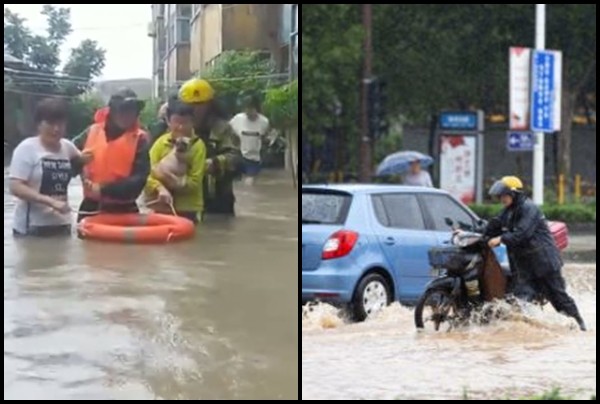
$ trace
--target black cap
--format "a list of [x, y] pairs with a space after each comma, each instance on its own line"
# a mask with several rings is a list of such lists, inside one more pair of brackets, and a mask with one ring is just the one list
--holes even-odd
[[115, 109], [119, 110], [126, 109], [136, 109], [138, 112], [142, 110], [145, 104], [143, 100], [138, 99], [137, 95], [134, 91], [129, 88], [121, 88], [115, 93], [110, 97], [109, 104], [110, 109]]

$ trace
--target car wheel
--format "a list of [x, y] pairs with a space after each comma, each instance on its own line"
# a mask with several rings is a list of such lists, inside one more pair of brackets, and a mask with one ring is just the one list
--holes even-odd
[[352, 312], [353, 316], [356, 321], [363, 321], [368, 318], [373, 316], [380, 312], [391, 303], [390, 285], [384, 277], [378, 274], [369, 274], [360, 281], [354, 295], [352, 306]]

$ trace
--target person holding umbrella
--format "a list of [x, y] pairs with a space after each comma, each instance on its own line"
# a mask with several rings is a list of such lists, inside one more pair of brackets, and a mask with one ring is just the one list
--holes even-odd
[[432, 180], [428, 172], [421, 168], [426, 167], [433, 163], [433, 158], [427, 155], [414, 151], [400, 151], [386, 157], [379, 165], [377, 169], [377, 176], [391, 176], [402, 175], [404, 185], [416, 186], [433, 187]]
[[416, 160], [411, 161], [409, 168], [409, 172], [403, 176], [403, 184], [413, 186], [433, 187], [432, 180], [430, 175], [428, 171], [422, 169], [420, 160], [416, 159]]

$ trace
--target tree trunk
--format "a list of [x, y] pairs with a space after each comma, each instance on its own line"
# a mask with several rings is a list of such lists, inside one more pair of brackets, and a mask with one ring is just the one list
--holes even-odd
[[575, 102], [577, 97], [576, 92], [572, 92], [567, 90], [562, 92], [561, 121], [562, 130], [558, 134], [558, 165], [557, 170], [558, 174], [563, 174], [567, 180], [570, 178], [571, 172], [571, 148], [572, 128], [572, 124], [574, 113]]

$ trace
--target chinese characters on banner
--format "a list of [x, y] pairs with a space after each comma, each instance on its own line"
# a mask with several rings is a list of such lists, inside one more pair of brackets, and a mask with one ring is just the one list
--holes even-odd
[[535, 131], [546, 132], [551, 132], [560, 130], [560, 109], [562, 60], [562, 56], [561, 52], [553, 51], [534, 51], [532, 59], [531, 90], [531, 129]]
[[530, 87], [530, 71], [531, 49], [520, 47], [511, 47], [509, 53], [510, 66], [509, 83], [510, 106], [509, 127], [512, 130], [528, 130], [529, 126], [529, 109]]
[[467, 204], [475, 202], [476, 190], [476, 136], [451, 135], [441, 135], [440, 162], [440, 185], [441, 189], [445, 190], [458, 199]]

